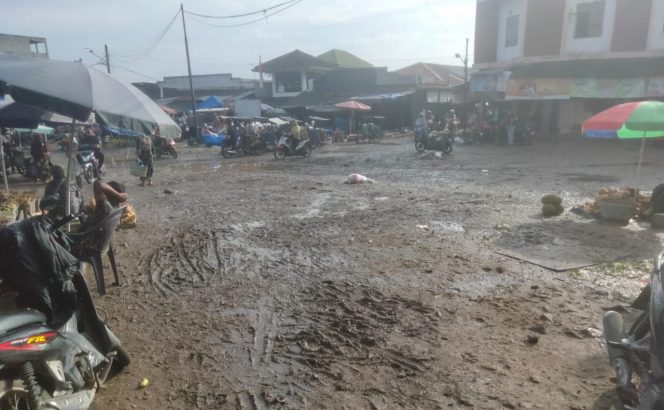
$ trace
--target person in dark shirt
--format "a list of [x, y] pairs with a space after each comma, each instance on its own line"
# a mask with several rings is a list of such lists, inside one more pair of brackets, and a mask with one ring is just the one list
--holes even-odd
[[103, 166], [105, 157], [101, 149], [101, 140], [94, 132], [91, 128], [87, 128], [83, 136], [80, 141], [81, 145], [87, 145], [93, 147], [94, 156], [97, 159], [99, 172], [101, 171]]

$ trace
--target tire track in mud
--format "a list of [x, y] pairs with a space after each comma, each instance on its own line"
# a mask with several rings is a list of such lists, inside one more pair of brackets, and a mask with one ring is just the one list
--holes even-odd
[[287, 363], [298, 371], [294, 372], [304, 385], [329, 387], [334, 390], [357, 392], [377, 390], [392, 398], [403, 394], [399, 388], [384, 382], [396, 379], [415, 379], [419, 376], [426, 376], [433, 358], [431, 354], [439, 342], [438, 324], [441, 316], [438, 311], [419, 302], [398, 296], [389, 296], [376, 289], [347, 282], [324, 281], [320, 284], [308, 288], [302, 293], [301, 308], [288, 314], [297, 322], [296, 326], [282, 327], [275, 341], [273, 360]]
[[290, 243], [276, 244], [280, 249], [272, 249], [276, 245], [269, 242], [269, 231], [257, 222], [239, 225], [232, 225], [219, 231], [192, 229], [175, 230], [169, 233], [160, 246], [139, 260], [139, 269], [147, 275], [154, 290], [164, 296], [174, 295], [183, 289], [209, 286], [214, 281], [224, 277], [241, 277], [256, 276], [263, 277], [285, 275], [295, 272], [316, 271], [334, 269], [338, 262], [338, 258], [322, 250]]

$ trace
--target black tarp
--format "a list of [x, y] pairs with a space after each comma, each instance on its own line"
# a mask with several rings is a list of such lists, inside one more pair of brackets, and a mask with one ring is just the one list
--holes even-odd
[[0, 278], [20, 293], [18, 301], [20, 306], [35, 308], [46, 314], [51, 324], [56, 325], [62, 324], [70, 317], [75, 308], [75, 300], [72, 292], [64, 292], [65, 284], [72, 286], [71, 279], [79, 271], [79, 260], [68, 251], [68, 242], [63, 233], [50, 233], [51, 223], [46, 217], [35, 217], [6, 225], [0, 232]]

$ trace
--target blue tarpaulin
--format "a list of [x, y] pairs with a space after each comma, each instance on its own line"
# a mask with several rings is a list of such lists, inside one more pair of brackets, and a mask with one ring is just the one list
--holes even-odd
[[217, 96], [211, 96], [196, 105], [196, 109], [198, 109], [222, 108], [224, 107], [224, 103], [222, 98]]

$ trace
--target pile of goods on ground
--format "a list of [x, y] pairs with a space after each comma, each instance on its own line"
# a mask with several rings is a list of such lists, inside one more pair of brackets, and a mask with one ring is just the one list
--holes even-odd
[[562, 205], [562, 199], [559, 195], [549, 194], [544, 196], [540, 199], [543, 205], [542, 210], [542, 214], [546, 217], [550, 217], [557, 216], [563, 213], [564, 209]]
[[35, 200], [35, 192], [31, 191], [17, 192], [11, 191], [8, 193], [0, 192], [0, 226], [10, 222], [14, 221], [17, 207], [23, 207], [28, 210], [31, 210], [31, 206]]
[[586, 212], [597, 217], [601, 217], [600, 209], [603, 202], [618, 202], [622, 201], [627, 202], [633, 202], [635, 207], [635, 212], [633, 216], [643, 216], [643, 212], [647, 209], [650, 201], [650, 196], [642, 195], [637, 189], [626, 187], [609, 187], [600, 189], [594, 201], [586, 203], [583, 208]]

